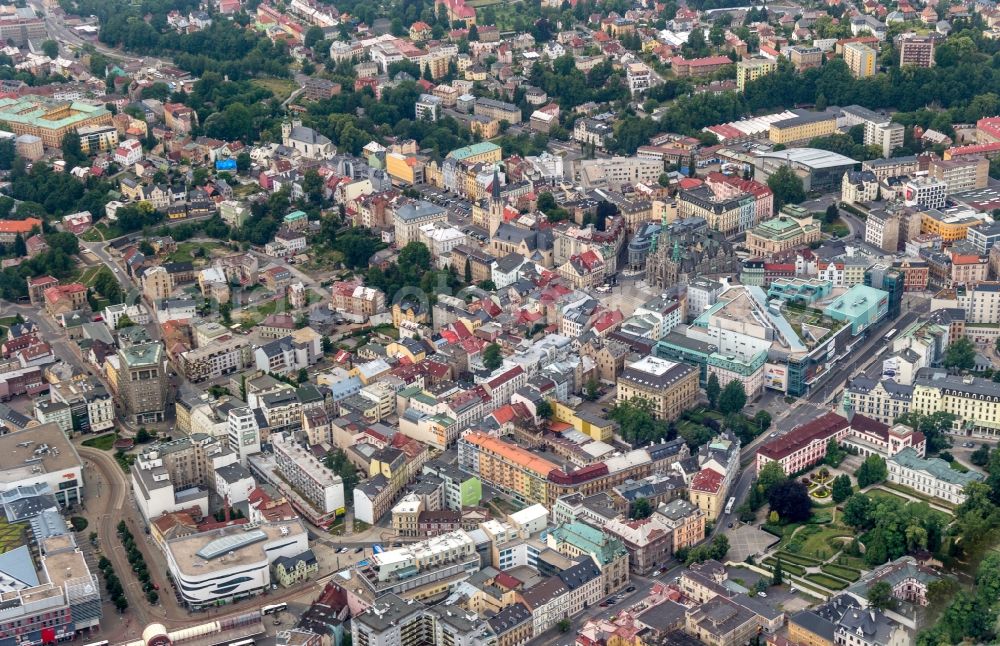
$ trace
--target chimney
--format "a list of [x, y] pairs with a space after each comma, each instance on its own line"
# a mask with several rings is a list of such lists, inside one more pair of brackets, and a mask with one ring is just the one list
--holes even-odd
[[228, 492], [224, 499], [224, 520], [227, 525], [230, 521], [230, 507], [229, 503]]

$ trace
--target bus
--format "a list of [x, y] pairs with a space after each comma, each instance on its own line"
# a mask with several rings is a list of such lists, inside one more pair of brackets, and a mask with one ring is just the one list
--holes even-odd
[[267, 605], [260, 608], [261, 615], [267, 615], [279, 612], [285, 611], [287, 608], [287, 603], [277, 603], [279, 604]]
[[888, 342], [892, 339], [895, 334], [896, 334], [897, 330], [896, 328], [892, 328], [884, 337], [884, 341]]
[[252, 638], [245, 639], [233, 642], [231, 642], [226, 646], [252, 646], [255, 644], [255, 640]]
[[732, 512], [732, 509], [735, 503], [735, 497], [731, 497], [728, 501], [725, 508], [725, 514], [728, 514]]

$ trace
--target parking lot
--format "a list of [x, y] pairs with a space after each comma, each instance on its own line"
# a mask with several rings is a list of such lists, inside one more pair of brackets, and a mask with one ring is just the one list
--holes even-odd
[[726, 560], [733, 561], [745, 561], [748, 556], [766, 553], [770, 546], [779, 541], [778, 537], [763, 531], [752, 525], [742, 524], [726, 532], [730, 545]]

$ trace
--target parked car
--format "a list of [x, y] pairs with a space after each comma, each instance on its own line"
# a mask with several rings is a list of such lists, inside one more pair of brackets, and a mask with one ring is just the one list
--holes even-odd
[[767, 597], [767, 595], [765, 592], [761, 591], [756, 594], [760, 597], [765, 598]]

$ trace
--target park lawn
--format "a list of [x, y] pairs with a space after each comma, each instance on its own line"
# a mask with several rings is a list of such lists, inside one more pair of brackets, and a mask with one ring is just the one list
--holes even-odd
[[269, 78], [252, 79], [251, 83], [268, 90], [277, 97], [279, 101], [283, 101], [289, 97], [294, 91], [298, 89], [298, 85], [293, 81], [289, 79]]
[[200, 248], [204, 249], [204, 254], [198, 259], [207, 259], [211, 257], [214, 251], [218, 248], [217, 244], [209, 242], [182, 242], [177, 245], [177, 250], [168, 257], [169, 262], [194, 262], [195, 258], [194, 251]]
[[93, 282], [103, 266], [105, 265], [101, 265], [97, 266], [92, 266], [83, 268], [79, 275], [75, 278], [75, 282], [78, 282], [87, 286], [93, 286]]
[[832, 564], [826, 564], [821, 567], [822, 572], [852, 582], [857, 581], [861, 575], [860, 571], [854, 569]]
[[835, 577], [820, 573], [806, 574], [805, 579], [831, 590], [837, 591], [846, 588], [849, 584], [848, 582]]
[[825, 527], [821, 531], [808, 537], [805, 542], [802, 549], [798, 554], [820, 558], [828, 558], [841, 549], [841, 542], [834, 539], [853, 536], [853, 532], [847, 528]]
[[894, 493], [881, 489], [870, 489], [865, 495], [875, 499], [895, 499], [904, 504], [911, 501]]
[[102, 450], [109, 450], [112, 448], [117, 437], [117, 433], [107, 433], [83, 441], [81, 445], [91, 448]]
[[957, 505], [938, 499], [929, 497], [922, 493], [905, 486], [894, 483], [887, 482], [883, 482], [878, 486], [914, 497], [926, 502], [935, 504], [935, 505], [949, 509], [954, 509]]

